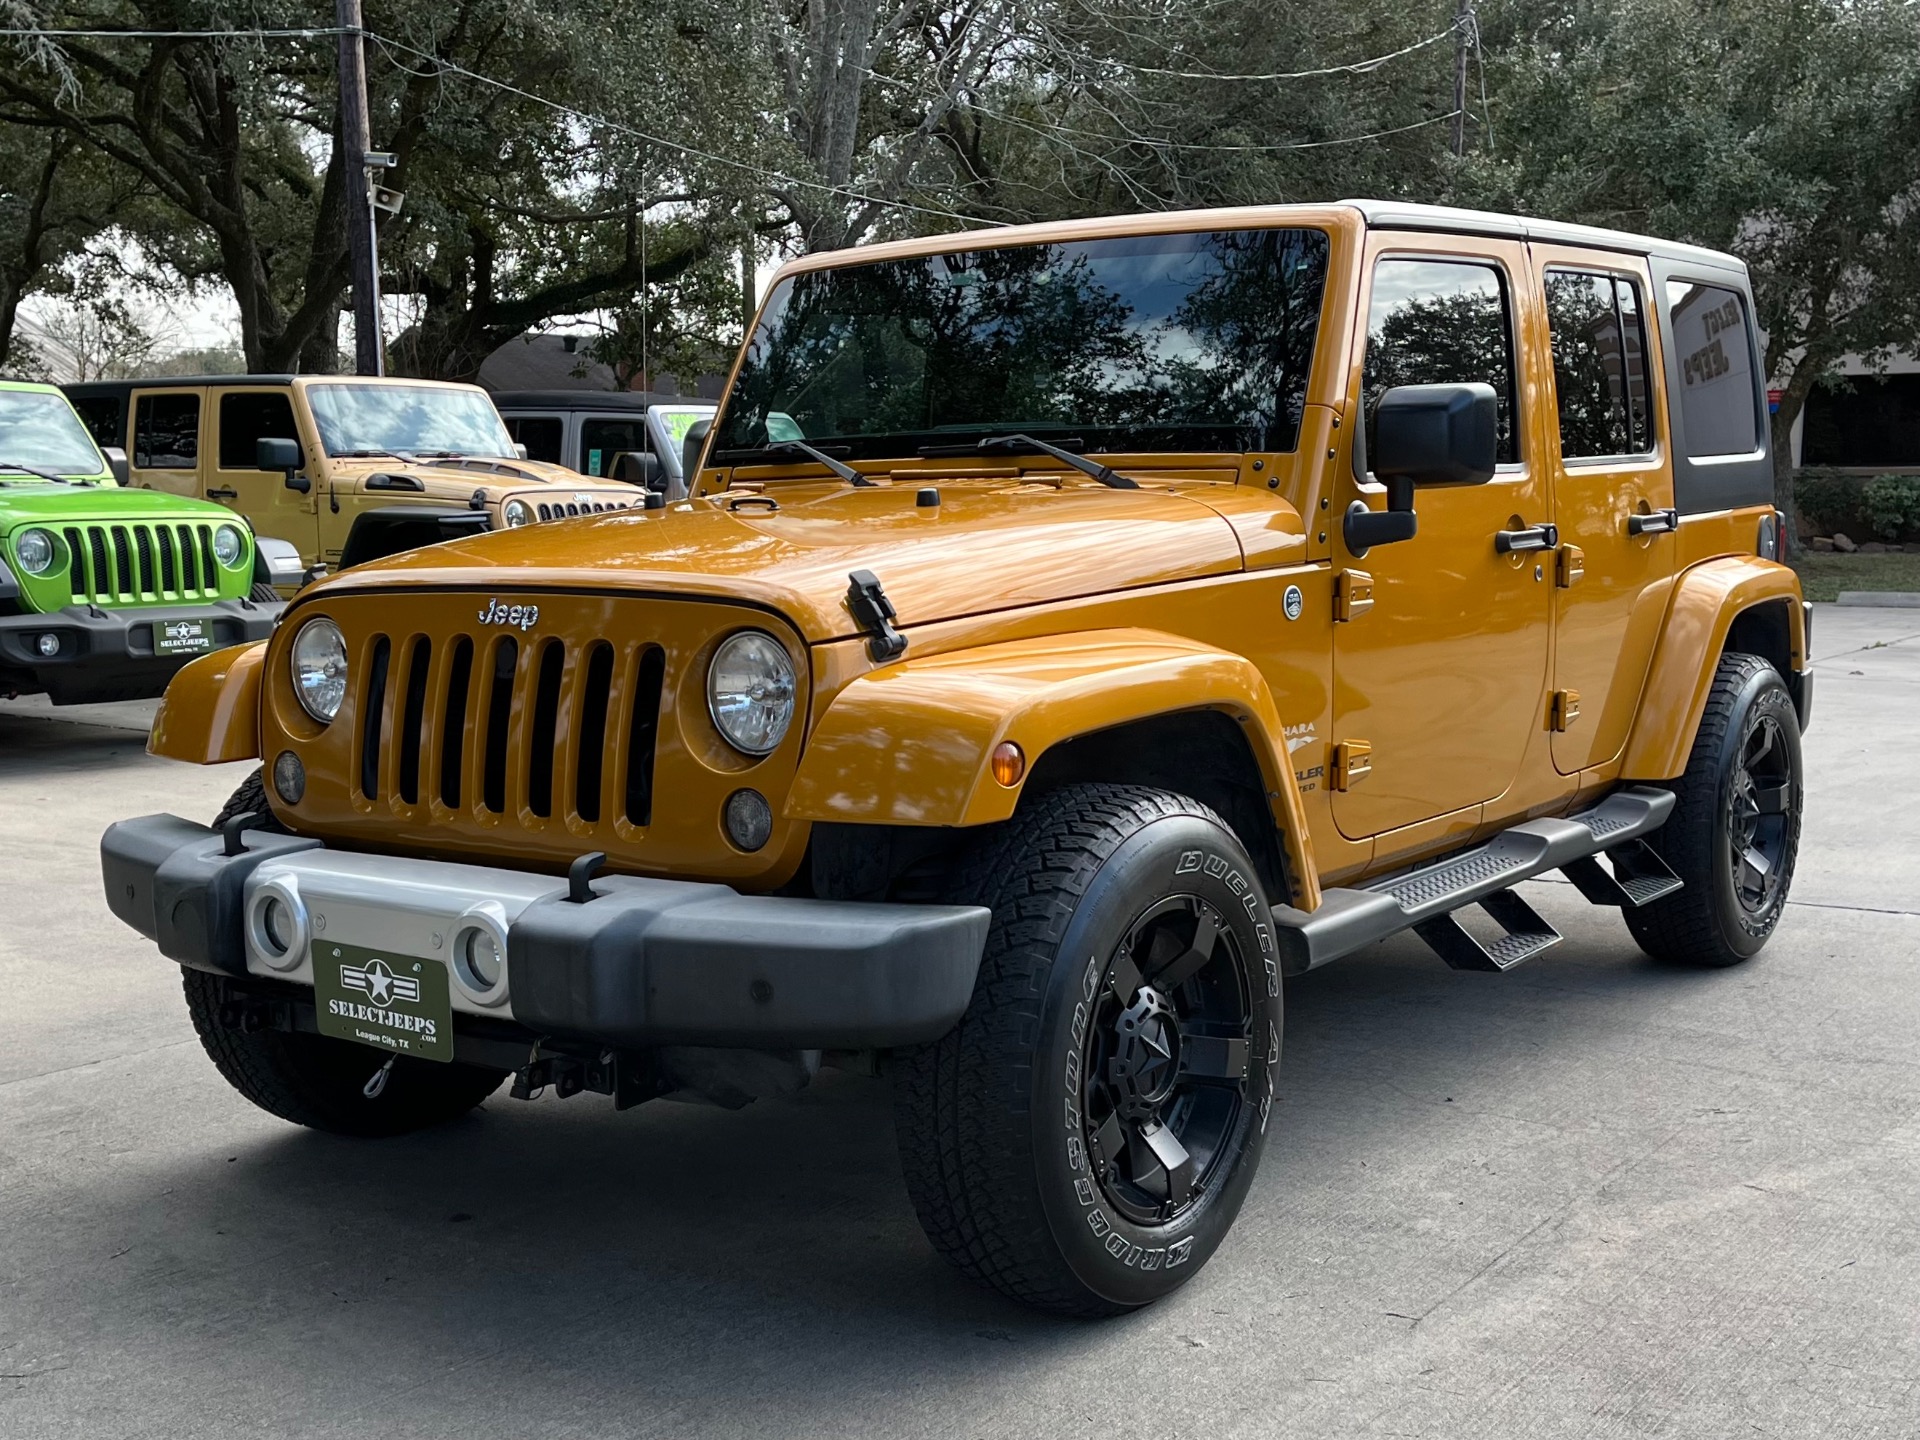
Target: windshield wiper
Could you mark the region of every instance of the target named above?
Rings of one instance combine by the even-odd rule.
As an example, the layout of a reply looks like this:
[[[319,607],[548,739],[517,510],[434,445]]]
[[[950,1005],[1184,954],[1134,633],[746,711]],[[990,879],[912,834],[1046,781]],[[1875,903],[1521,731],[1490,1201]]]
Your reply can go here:
[[[32,475],[38,478],[54,483],[65,485],[74,485],[78,483],[63,476],[19,462],[0,460],[0,470],[10,470]]]
[[[415,453],[376,448],[364,448],[332,452],[334,458],[373,458],[384,457],[397,459],[409,463],[415,462],[418,457]]]
[[[918,453],[929,458],[989,453],[996,451],[1045,454],[1066,464],[1111,488],[1139,489],[1137,482],[1105,465],[1084,456],[1024,433],[983,437],[977,441],[962,444],[923,446]]]
[[[764,453],[780,456],[800,456],[811,459],[825,467],[839,478],[857,487],[874,486],[874,482],[852,467],[804,441],[789,439],[770,443],[763,447]]]

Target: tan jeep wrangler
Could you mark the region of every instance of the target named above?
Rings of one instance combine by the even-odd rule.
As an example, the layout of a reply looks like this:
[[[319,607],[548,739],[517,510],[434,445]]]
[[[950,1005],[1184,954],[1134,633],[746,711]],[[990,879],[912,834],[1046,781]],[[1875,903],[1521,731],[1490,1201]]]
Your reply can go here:
[[[127,485],[214,500],[242,514],[257,535],[291,543],[306,567],[344,568],[448,538],[645,504],[645,491],[586,477],[563,466],[522,459],[490,397],[478,387],[429,381],[348,376],[257,375],[85,382],[64,387]]]
[[[1752,957],[1782,918],[1800,828],[1808,627],[1795,575],[1781,561],[1748,275],[1732,257],[1616,233],[1466,212],[1355,203],[1136,217],[919,240],[793,263],[772,288],[716,423],[691,498],[663,509],[452,541],[310,586],[266,645],[200,660],[172,685],[151,746],[193,762],[264,760],[211,828],[164,814],[116,824],[102,841],[109,904],[183,967],[192,1017],[221,1074],[259,1106],[297,1123],[371,1136],[452,1119],[500,1086],[741,1102],[801,1085],[824,1064],[890,1077],[909,1190],[933,1244],[966,1272],[1038,1307],[1091,1315],[1147,1304],[1195,1274],[1228,1232],[1274,1121],[1283,979],[1412,929],[1450,966],[1501,972],[1559,939],[1515,886],[1557,870],[1662,962],[1723,967]]]

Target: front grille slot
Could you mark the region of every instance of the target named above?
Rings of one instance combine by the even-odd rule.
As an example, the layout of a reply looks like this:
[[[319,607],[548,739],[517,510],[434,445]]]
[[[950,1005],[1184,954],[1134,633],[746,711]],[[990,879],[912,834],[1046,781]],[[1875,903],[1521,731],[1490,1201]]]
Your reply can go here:
[[[139,589],[144,593],[154,593],[156,589],[155,561],[152,537],[145,526],[133,530],[139,578]]]
[[[380,791],[379,777],[382,748],[387,678],[391,646],[387,636],[378,636],[372,648],[364,701],[362,707],[360,783],[362,795],[370,801],[378,800]]]
[[[131,597],[135,592],[130,540],[127,530],[121,526],[113,526],[111,530],[114,558],[115,573],[118,583],[118,593]]]
[[[175,556],[175,536],[172,528],[163,526],[157,529],[155,547],[158,554],[159,582],[162,592],[173,593],[177,591],[178,567]]]
[[[625,814],[631,824],[643,827],[651,823],[654,758],[665,666],[665,652],[658,646],[646,646],[639,654],[634,664],[633,701],[628,733]]]
[[[532,722],[528,729],[527,771],[528,775],[528,807],[535,816],[551,818],[553,803],[554,752],[564,659],[564,646],[558,641],[549,641],[540,648],[534,699]]]
[[[178,527],[177,536],[179,542],[182,574],[182,585],[184,589],[199,589],[197,560],[191,526],[183,526]]]
[[[112,572],[109,564],[106,533],[99,527],[90,527],[87,533],[91,565],[90,576],[90,590],[93,595],[105,599],[112,599]]]
[[[211,536],[211,526],[199,525],[197,531],[201,564],[201,573],[205,578],[204,584],[210,589],[216,585],[217,568],[212,549]]]
[[[506,788],[513,690],[519,647],[513,637],[502,637],[494,650],[483,757],[482,804],[493,814],[504,814],[506,807]]]
[[[581,820],[596,824],[600,818],[607,716],[611,695],[614,653],[611,645],[603,641],[590,646],[581,700],[577,733],[578,741],[575,783],[575,809]]]
[[[440,758],[440,792],[442,803],[450,809],[457,809],[461,805],[464,743],[469,721],[468,708],[474,646],[471,639],[463,636],[455,644],[450,665],[442,719],[442,742]]]
[[[408,662],[404,707],[398,735],[399,750],[396,783],[400,799],[410,805],[418,802],[421,755],[428,738],[425,733],[424,718],[432,648],[429,640],[423,636],[415,639]]]

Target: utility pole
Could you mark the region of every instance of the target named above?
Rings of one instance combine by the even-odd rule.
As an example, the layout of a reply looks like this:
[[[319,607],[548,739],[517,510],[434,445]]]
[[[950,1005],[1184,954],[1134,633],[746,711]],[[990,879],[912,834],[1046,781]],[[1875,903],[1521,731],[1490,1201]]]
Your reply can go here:
[[[339,101],[344,193],[355,324],[355,372],[361,375],[384,375],[375,223],[368,168],[370,122],[367,96],[361,0],[336,0],[336,22],[342,32],[339,36]]]
[[[1465,156],[1466,122],[1468,43],[1473,20],[1472,0],[1458,0],[1455,29],[1455,54],[1452,133],[1452,153],[1457,157]]]

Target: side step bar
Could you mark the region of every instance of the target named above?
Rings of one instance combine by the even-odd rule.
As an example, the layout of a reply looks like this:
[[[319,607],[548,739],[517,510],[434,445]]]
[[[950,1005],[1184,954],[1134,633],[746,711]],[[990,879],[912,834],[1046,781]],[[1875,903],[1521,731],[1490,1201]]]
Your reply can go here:
[[[1356,887],[1326,889],[1319,908],[1310,913],[1283,906],[1273,909],[1285,974],[1300,974],[1408,929],[1416,929],[1449,963],[1459,968],[1503,970],[1545,949],[1561,937],[1521,899],[1507,892],[1517,883],[1561,868],[1589,900],[1608,905],[1638,905],[1672,892],[1681,884],[1639,839],[1664,824],[1676,802],[1671,791],[1636,786],[1616,791],[1591,810],[1563,818],[1540,818],[1513,826],[1473,849]],[[1485,946],[1452,916],[1455,911],[1477,902],[1507,934]],[[1606,851],[1614,867],[1612,875],[1593,858]]]

